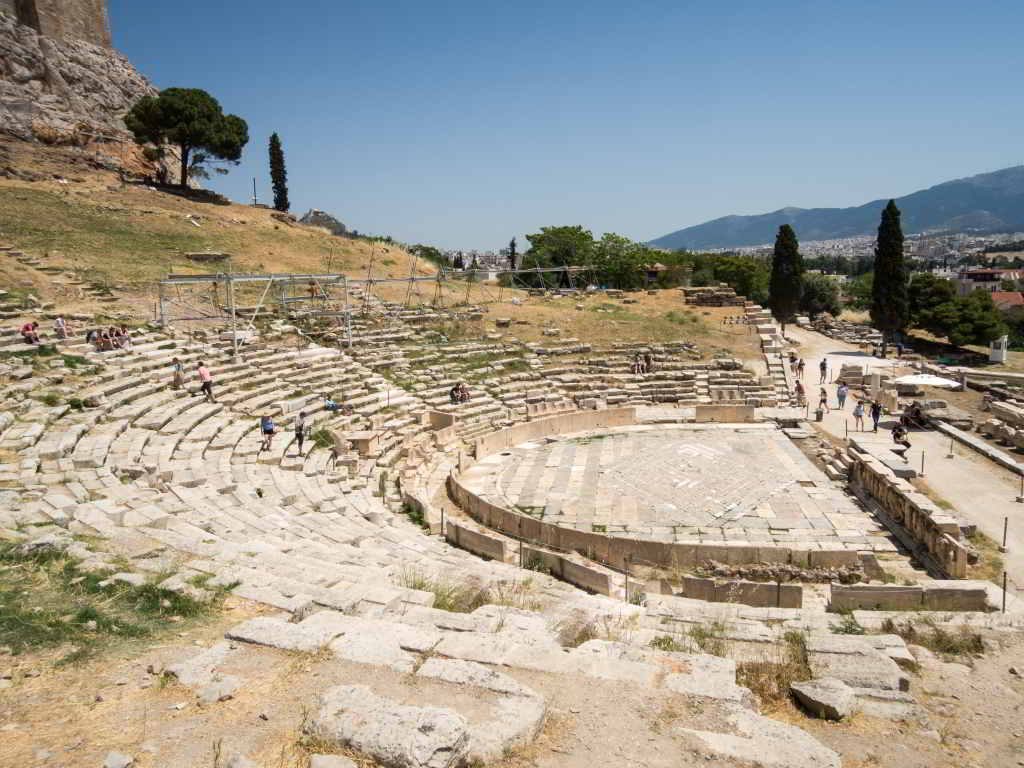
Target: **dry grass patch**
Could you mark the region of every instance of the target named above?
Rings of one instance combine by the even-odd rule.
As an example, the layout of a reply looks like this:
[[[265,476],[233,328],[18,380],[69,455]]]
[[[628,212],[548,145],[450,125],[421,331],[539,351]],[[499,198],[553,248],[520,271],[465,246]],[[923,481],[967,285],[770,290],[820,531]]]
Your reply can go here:
[[[724,623],[715,621],[710,624],[699,624],[690,628],[688,634],[699,649],[705,653],[716,656],[726,657],[728,649],[728,642],[724,636],[725,628]]]
[[[789,700],[791,683],[809,680],[812,676],[808,661],[805,637],[800,631],[790,631],[785,634],[783,645],[773,647],[773,652],[753,661],[744,661],[737,663],[736,681],[738,685],[745,687],[752,691],[762,703],[772,706],[776,706]]]
[[[590,640],[598,639],[616,642],[626,640],[637,624],[638,616],[620,617],[605,616],[596,618],[577,613],[559,622],[556,628],[557,636],[560,644],[565,647],[577,647]]]
[[[947,659],[953,659],[965,657],[972,658],[982,655],[985,649],[982,636],[965,623],[953,631],[939,626],[931,617],[916,623],[910,619],[903,621],[888,619],[884,621],[881,628],[883,633],[897,634],[907,642],[922,646]]]
[[[399,583],[405,588],[433,593],[435,597],[433,608],[452,612],[469,613],[488,603],[488,591],[477,583],[460,584],[439,576],[433,576],[416,569],[410,569],[402,572]]]
[[[68,663],[80,661],[118,642],[148,638],[173,627],[181,629],[176,622],[208,616],[220,606],[226,590],[217,590],[211,603],[201,602],[191,597],[157,587],[156,582],[171,574],[165,574],[139,587],[121,583],[100,586],[105,574],[79,572],[75,561],[62,553],[50,550],[34,554],[23,554],[17,544],[0,544],[0,643],[14,655],[59,647],[64,653],[57,663]]]
[[[995,540],[977,529],[967,538],[979,554],[977,563],[968,566],[968,578],[990,581],[1000,586],[1002,585],[1002,576],[1005,569],[1005,561],[998,544]]]

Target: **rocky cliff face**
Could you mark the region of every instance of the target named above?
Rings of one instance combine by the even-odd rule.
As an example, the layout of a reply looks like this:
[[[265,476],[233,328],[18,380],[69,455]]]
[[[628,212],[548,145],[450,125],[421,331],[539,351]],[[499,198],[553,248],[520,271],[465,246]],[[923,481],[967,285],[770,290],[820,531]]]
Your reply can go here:
[[[299,219],[300,223],[322,227],[328,230],[333,234],[339,236],[344,236],[349,233],[347,227],[340,221],[330,214],[324,211],[316,209],[311,209]]]
[[[140,96],[157,92],[148,81],[134,69],[127,59],[111,49],[78,40],[54,39],[40,35],[30,27],[19,24],[12,16],[0,12],[0,130],[26,140],[38,139],[52,143],[82,144],[89,134],[118,135],[125,133],[123,115]]]

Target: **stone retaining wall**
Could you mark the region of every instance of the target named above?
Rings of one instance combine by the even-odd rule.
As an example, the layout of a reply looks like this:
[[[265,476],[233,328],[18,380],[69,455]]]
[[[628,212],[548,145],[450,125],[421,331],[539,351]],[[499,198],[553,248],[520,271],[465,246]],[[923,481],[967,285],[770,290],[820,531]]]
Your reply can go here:
[[[484,534],[450,520],[446,520],[444,533],[447,541],[460,548],[481,556],[502,562],[506,562],[507,552],[506,544],[504,540]]]
[[[836,612],[854,610],[909,611],[918,610],[941,611],[988,611],[987,591],[984,585],[976,582],[950,581],[938,581],[921,585],[908,586],[890,585],[852,585],[830,584],[829,610]]]
[[[961,579],[966,577],[967,570],[968,550],[960,541],[960,527],[957,519],[945,512],[907,482],[899,478],[880,461],[851,447],[848,451],[851,462],[849,469],[850,484],[856,491],[873,499],[889,519],[884,521],[920,557],[929,560],[936,569],[952,578]]]
[[[627,407],[595,411],[574,412],[518,424],[484,436],[475,443],[475,456],[477,460],[522,443],[554,435],[565,434],[590,430],[632,425],[637,423],[635,408]]]
[[[710,602],[736,603],[758,607],[802,608],[803,589],[800,585],[732,580],[719,581],[714,579],[687,576],[683,578],[683,597]]]
[[[695,410],[695,421],[702,423],[708,422],[731,423],[747,423],[756,421],[756,408],[752,405],[696,405]]]
[[[858,551],[842,549],[805,550],[749,544],[716,544],[682,543],[618,537],[561,527],[487,501],[462,484],[459,473],[449,476],[449,494],[462,510],[484,526],[521,540],[558,551],[572,552],[620,570],[633,566],[692,569],[710,560],[730,565],[757,563],[784,563],[803,568],[836,568],[844,566],[860,566],[860,557]],[[632,425],[637,421],[634,408],[619,408],[602,411],[583,411],[515,425],[481,438],[476,444],[476,458],[480,459],[527,441],[597,429]],[[464,472],[473,462],[469,457],[461,456],[458,471]]]
[[[607,596],[611,595],[612,587],[610,575],[588,567],[563,556],[531,547],[523,546],[523,558],[525,566],[532,569],[541,568],[554,577],[589,591]]]

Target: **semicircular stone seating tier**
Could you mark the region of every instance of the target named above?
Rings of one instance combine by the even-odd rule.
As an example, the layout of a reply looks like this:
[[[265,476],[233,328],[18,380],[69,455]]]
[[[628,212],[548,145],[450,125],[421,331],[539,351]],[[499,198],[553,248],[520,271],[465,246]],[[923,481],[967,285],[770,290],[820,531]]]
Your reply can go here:
[[[0,409],[0,451],[11,459],[0,466],[5,504],[0,505],[0,527],[15,532],[57,526],[73,534],[102,537],[105,548],[83,566],[109,570],[116,561],[153,575],[175,571],[178,586],[195,577],[289,613],[233,631],[240,640],[290,650],[327,649],[352,661],[418,670],[427,653],[472,664],[621,681],[714,701],[748,722],[741,742],[755,755],[760,744],[749,731],[780,742],[801,739],[812,757],[778,765],[838,765],[838,758],[795,728],[772,723],[753,712],[749,693],[735,685],[735,662],[704,655],[692,627],[714,624],[740,657],[759,655],[795,628],[827,645],[829,620],[821,611],[753,608],[650,595],[644,606],[588,593],[541,573],[528,573],[512,564],[481,559],[410,523],[396,479],[438,493],[459,459],[460,441],[441,444],[422,415],[432,407],[469,415],[460,425],[466,439],[521,417],[516,403],[529,404],[528,386],[547,387],[540,355],[468,343],[445,344],[428,354],[384,336],[346,352],[321,346],[252,345],[233,359],[227,344],[198,342],[148,331],[136,333],[132,349],[101,353],[71,341],[60,350],[101,366],[73,396],[89,407],[48,406],[30,396],[59,383],[61,368],[11,369]],[[337,456],[311,438],[299,453],[291,432],[291,415],[278,416],[281,430],[271,450],[259,452],[258,417],[265,412],[308,412],[315,429],[376,431],[380,443],[372,453]],[[438,581],[494,590],[530,583],[530,602],[504,608],[500,621],[492,604],[463,615],[436,608]],[[898,638],[853,640],[854,650],[822,646],[821,658],[844,655],[863,670],[865,656],[877,665],[876,682],[898,688],[905,677],[893,662],[907,652]],[[208,403],[192,389],[171,389],[170,359],[176,356],[190,373],[200,359],[214,372],[216,403]],[[461,412],[438,398],[450,381],[485,369],[470,407]],[[563,628],[579,623],[619,628],[605,639],[566,648]],[[381,702],[362,691],[335,691],[350,707],[371,709]],[[353,408],[349,415],[323,412],[321,394],[330,393]],[[677,652],[654,651],[651,641],[668,636]],[[554,377],[549,392],[559,398],[574,391]]]

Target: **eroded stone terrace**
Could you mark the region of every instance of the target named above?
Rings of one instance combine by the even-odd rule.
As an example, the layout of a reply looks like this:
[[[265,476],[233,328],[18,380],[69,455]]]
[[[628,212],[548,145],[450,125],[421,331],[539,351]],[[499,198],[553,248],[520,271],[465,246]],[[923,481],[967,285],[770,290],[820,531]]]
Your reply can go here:
[[[545,388],[542,356],[517,350],[514,367],[502,362],[509,351],[473,343],[440,344],[418,364],[402,343],[411,331],[368,331],[350,354],[312,344],[296,350],[293,340],[271,338],[230,357],[227,345],[140,331],[131,350],[98,354],[73,341],[60,347],[100,367],[75,374],[59,362],[7,363],[0,422],[0,447],[12,459],[0,467],[4,487],[0,524],[10,539],[48,539],[82,559],[82,567],[125,580],[157,579],[163,588],[202,593],[196,577],[281,611],[232,628],[224,644],[181,656],[168,671],[206,705],[226,708],[294,652],[316,653],[307,670],[318,679],[295,684],[296,706],[316,711],[309,725],[327,744],[352,746],[388,765],[451,765],[497,758],[535,738],[555,691],[616,683],[625,694],[659,702],[682,696],[701,712],[672,726],[673,748],[728,763],[732,760],[800,768],[839,765],[837,755],[796,728],[760,716],[749,692],[736,684],[736,659],[759,658],[785,645],[788,631],[802,634],[812,674],[844,680],[865,709],[882,700],[906,717],[920,717],[901,666],[913,660],[901,638],[891,635],[836,638],[821,604],[809,609],[752,608],[655,594],[632,604],[614,596],[590,595],[542,573],[526,572],[512,563],[482,560],[413,525],[402,512],[406,493],[438,500],[469,439],[524,417],[528,405],[609,391],[641,406],[654,401],[640,378],[613,371],[576,392]],[[300,454],[286,425],[272,450],[258,454],[257,415],[272,409],[295,411],[309,411],[318,428],[376,430],[381,440],[371,455],[345,454],[333,465],[327,449],[309,440]],[[742,520],[815,520],[813,488],[795,485],[808,507],[793,515],[738,484],[712,505],[688,510],[690,524],[729,516],[728,504],[750,511]],[[191,367],[202,358],[215,372],[217,404],[167,386],[172,355]],[[159,766],[195,766],[187,729],[170,732],[153,747]],[[441,610],[438,584],[473,585],[490,596],[470,614]],[[708,470],[707,490],[726,475],[720,453],[691,451],[689,466],[666,459],[660,472],[687,466]],[[458,416],[455,440],[442,440],[421,415],[435,405]],[[475,401],[457,409],[443,401],[446,386],[473,373]],[[257,754],[269,747],[258,732],[222,733],[240,753]],[[805,467],[774,438],[762,437],[769,449],[749,458]],[[1005,632],[1020,619],[980,613],[955,618]],[[322,413],[321,392],[343,393],[352,415]],[[410,746],[406,734],[425,718],[436,725],[429,740]],[[86,403],[81,411],[35,399],[47,391]],[[660,432],[671,452],[688,444],[679,429]],[[622,469],[610,488],[619,494],[638,482]],[[394,673],[424,680],[413,694],[388,676]],[[605,359],[627,366],[633,349],[604,352]],[[199,715],[191,726],[207,737],[213,722]],[[765,391],[755,376],[736,374],[752,392]],[[881,617],[858,611],[863,626],[879,627]],[[846,530],[821,509],[835,539]],[[727,658],[708,655],[708,632]],[[6,351],[22,351],[13,335],[5,335]],[[708,388],[695,399],[722,400]],[[627,441],[642,433],[634,430],[610,441]],[[775,518],[761,517],[765,502]]]

